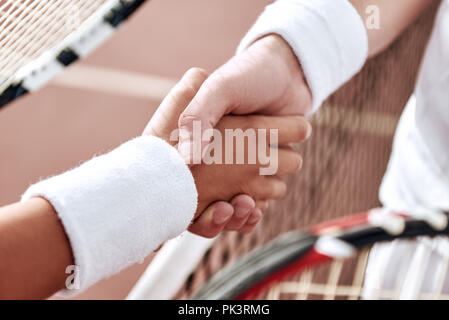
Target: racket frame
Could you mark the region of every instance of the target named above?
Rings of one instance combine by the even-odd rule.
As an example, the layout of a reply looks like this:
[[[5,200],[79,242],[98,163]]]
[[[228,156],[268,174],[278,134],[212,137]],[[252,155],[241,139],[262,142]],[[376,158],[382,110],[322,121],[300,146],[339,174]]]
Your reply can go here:
[[[111,0],[106,2],[98,8],[96,12],[82,23],[75,31],[67,36],[58,44],[47,50],[36,59],[29,62],[20,68],[15,74],[8,78],[4,79],[0,79],[0,109],[4,106],[30,92],[38,90],[63,71],[65,67],[70,65],[79,59],[89,54],[111,37],[118,27],[147,0]]]
[[[303,232],[293,232],[282,236],[242,258],[234,264],[224,269],[213,277],[192,299],[229,300],[233,299],[242,300],[250,299],[258,296],[261,292],[289,276],[300,273],[304,269],[334,260],[348,258],[360,250],[376,243],[398,239],[411,238],[422,236],[428,236],[449,235],[448,213],[433,211],[417,210],[414,214],[395,212],[384,209],[374,209],[367,212],[317,225]],[[397,227],[400,220],[402,227]]]

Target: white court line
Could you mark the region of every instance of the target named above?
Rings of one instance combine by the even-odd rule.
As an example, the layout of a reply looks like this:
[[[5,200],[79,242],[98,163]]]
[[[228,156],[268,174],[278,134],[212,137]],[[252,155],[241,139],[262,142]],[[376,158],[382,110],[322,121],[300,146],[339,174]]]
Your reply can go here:
[[[64,72],[53,80],[51,84],[57,86],[81,89],[106,93],[113,94],[125,95],[134,97],[158,100],[162,100],[177,81],[170,78],[147,74],[91,66],[77,65],[69,68]]]
[[[53,85],[107,93],[161,101],[177,81],[176,79],[141,73],[93,66],[77,65],[69,68],[63,73],[55,78],[52,82]],[[323,126],[334,129],[337,128],[354,133],[364,133],[381,137],[389,137],[393,136],[399,118],[395,115],[366,109],[367,110],[359,111],[339,106],[323,106],[318,113],[311,118],[312,125]]]

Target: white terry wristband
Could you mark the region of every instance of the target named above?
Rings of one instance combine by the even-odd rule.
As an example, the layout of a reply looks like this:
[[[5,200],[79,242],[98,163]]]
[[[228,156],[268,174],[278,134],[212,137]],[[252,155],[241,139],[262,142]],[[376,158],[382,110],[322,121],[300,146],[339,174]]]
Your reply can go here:
[[[142,260],[163,242],[184,232],[192,220],[197,207],[197,193],[193,177],[177,150],[161,139],[149,136],[143,136],[125,143],[116,149],[104,155],[92,159],[79,167],[31,186],[22,197],[22,201],[38,196],[45,198],[51,203],[58,214],[68,236],[73,251],[80,288],[76,290],[65,290],[61,293],[65,295],[76,294],[103,278],[110,276],[133,264]]]
[[[313,113],[321,106],[322,102],[361,69],[366,60],[368,51],[368,38],[362,19],[348,0],[279,0],[268,6],[250,30],[242,40],[236,52],[241,52],[258,39],[271,33],[280,35],[292,48],[301,64],[313,96]]]

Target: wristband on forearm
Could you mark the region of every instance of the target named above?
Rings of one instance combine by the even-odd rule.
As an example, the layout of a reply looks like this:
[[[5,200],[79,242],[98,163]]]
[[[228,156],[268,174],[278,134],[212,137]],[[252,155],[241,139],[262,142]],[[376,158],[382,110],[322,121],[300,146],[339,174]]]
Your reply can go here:
[[[143,259],[165,241],[176,236],[185,231],[193,218],[197,205],[197,193],[194,181],[190,171],[176,150],[161,139],[149,136],[144,136],[132,140],[104,155],[96,157],[74,169],[31,186],[22,197],[22,201],[35,197],[42,197],[48,200],[57,212],[69,239],[78,271],[80,290],[64,290],[63,294],[76,294],[103,278],[110,276]]]
[[[313,97],[312,113],[316,111],[326,98],[357,73],[362,67],[366,60],[368,51],[368,38],[362,19],[348,0],[278,0],[267,7],[247,34],[242,40],[237,51],[242,51],[258,39],[269,34],[278,34],[289,44],[296,55],[302,67]]]

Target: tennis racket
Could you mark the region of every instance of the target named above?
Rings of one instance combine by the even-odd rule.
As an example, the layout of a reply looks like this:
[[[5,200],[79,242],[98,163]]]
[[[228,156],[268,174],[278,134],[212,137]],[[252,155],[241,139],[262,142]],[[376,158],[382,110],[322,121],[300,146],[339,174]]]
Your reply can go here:
[[[26,94],[42,87],[69,65],[88,54],[109,38],[126,19],[138,9],[145,0],[0,0],[0,108]]]
[[[447,272],[449,265],[449,251],[438,256],[431,257],[424,251],[420,253],[419,242],[401,242],[397,248],[401,256],[395,257],[386,255],[370,258],[375,259],[374,274],[370,279],[365,279],[369,249],[374,245],[393,241],[399,239],[416,239],[423,236],[432,237],[449,234],[448,214],[443,212],[419,210],[413,213],[404,213],[392,212],[385,209],[375,209],[371,211],[316,225],[303,232],[293,232],[282,236],[252,252],[218,273],[195,295],[193,299],[251,299],[262,298],[281,299],[290,294],[299,299],[448,299],[447,284]],[[391,260],[399,260],[392,267]],[[420,239],[425,243],[428,239]]]

